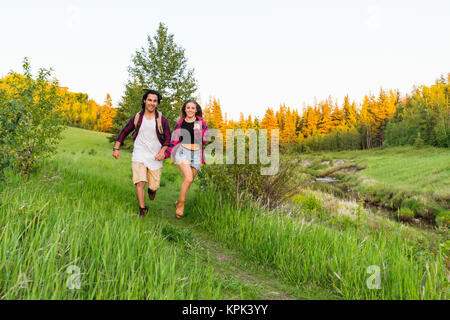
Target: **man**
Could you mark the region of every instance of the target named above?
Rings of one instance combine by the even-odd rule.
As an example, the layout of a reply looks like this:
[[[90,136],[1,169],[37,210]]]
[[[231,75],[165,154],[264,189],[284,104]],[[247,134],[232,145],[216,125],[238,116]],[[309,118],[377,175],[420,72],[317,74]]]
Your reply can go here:
[[[125,138],[133,131],[134,147],[132,155],[132,161],[133,183],[135,184],[136,192],[140,213],[140,217],[144,218],[149,208],[145,204],[145,184],[148,183],[148,193],[150,200],[154,199],[158,188],[160,187],[160,179],[163,165],[162,161],[165,157],[164,153],[170,144],[171,133],[168,121],[157,109],[157,106],[160,102],[161,96],[156,90],[146,90],[142,100],[142,111],[135,115],[133,115],[117,136],[115,145],[113,149],[113,157],[119,160],[120,156],[119,146],[124,143]]]

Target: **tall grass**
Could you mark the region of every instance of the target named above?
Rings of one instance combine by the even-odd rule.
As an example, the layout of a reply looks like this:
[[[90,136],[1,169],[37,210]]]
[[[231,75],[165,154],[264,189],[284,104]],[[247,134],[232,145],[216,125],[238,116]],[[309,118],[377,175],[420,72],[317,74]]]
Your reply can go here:
[[[204,265],[196,255],[190,253],[185,242],[189,240],[182,237],[169,239],[171,231],[163,221],[152,225],[137,217],[137,204],[130,176],[130,154],[122,153],[122,161],[113,160],[107,144],[101,145],[101,137],[92,145],[83,136],[92,134],[79,129],[71,129],[66,134],[66,139],[60,147],[60,153],[42,165],[40,169],[29,178],[11,175],[0,190],[0,299],[215,299],[221,297],[221,284],[210,265]],[[150,206],[150,213],[163,209],[167,200],[161,199]],[[165,168],[167,178],[171,175],[171,167]],[[79,271],[79,279],[75,273]]]
[[[376,232],[368,233],[352,228],[342,230],[333,228],[326,225],[307,222],[295,216],[288,216],[280,212],[270,212],[248,204],[238,205],[231,199],[217,192],[210,190],[197,195],[188,206],[187,210],[200,225],[214,234],[217,240],[223,241],[231,247],[237,247],[247,256],[255,262],[275,268],[282,279],[295,284],[313,283],[325,288],[329,288],[346,299],[447,299],[449,294],[444,291],[448,283],[447,279],[448,275],[442,253],[435,255],[410,242],[399,234],[382,229]],[[380,269],[380,289],[375,289],[367,284],[372,282],[370,265]]]

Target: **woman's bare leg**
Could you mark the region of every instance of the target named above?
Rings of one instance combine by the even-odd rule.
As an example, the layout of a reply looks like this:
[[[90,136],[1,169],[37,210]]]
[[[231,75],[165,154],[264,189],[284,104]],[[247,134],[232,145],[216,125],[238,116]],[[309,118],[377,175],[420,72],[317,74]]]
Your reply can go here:
[[[193,176],[192,180],[195,180],[195,178],[197,174],[198,170],[193,167],[191,167],[192,174]]]
[[[191,168],[190,164],[184,163],[183,163],[178,164],[178,165],[183,175],[183,182],[181,186],[180,195],[179,199],[181,200],[185,200],[189,189],[191,184],[192,184],[194,176],[192,171]]]

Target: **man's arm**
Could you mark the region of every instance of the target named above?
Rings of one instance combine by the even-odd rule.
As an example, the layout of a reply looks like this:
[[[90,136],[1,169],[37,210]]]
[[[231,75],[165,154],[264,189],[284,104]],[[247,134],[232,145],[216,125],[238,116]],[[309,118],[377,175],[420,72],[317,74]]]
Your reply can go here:
[[[116,142],[120,142],[120,144],[123,144],[126,137],[134,130],[135,130],[134,120],[134,116],[130,118],[128,122],[122,129],[115,140]]]
[[[121,141],[116,141],[116,142],[113,149],[113,157],[116,157],[114,158],[119,159],[120,157],[119,147],[121,143],[119,142]]]
[[[120,146],[128,135],[135,129],[134,120],[134,115],[122,129],[115,140],[116,141],[114,146],[113,155],[116,159],[120,159],[120,155],[119,148]]]

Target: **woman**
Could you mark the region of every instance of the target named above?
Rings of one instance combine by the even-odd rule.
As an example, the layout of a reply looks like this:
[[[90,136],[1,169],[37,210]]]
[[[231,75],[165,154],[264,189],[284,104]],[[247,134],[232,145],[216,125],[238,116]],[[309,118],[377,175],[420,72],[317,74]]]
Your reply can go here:
[[[165,153],[167,158],[174,151],[173,161],[179,167],[184,179],[181,187],[179,199],[175,204],[176,212],[175,216],[179,220],[184,214],[184,210],[185,200],[189,189],[197,173],[200,169],[200,164],[205,164],[203,147],[207,141],[208,128],[206,123],[202,118],[202,111],[200,105],[194,100],[188,100],[183,105],[181,111],[182,117],[176,125],[173,131],[171,142],[169,147]]]

